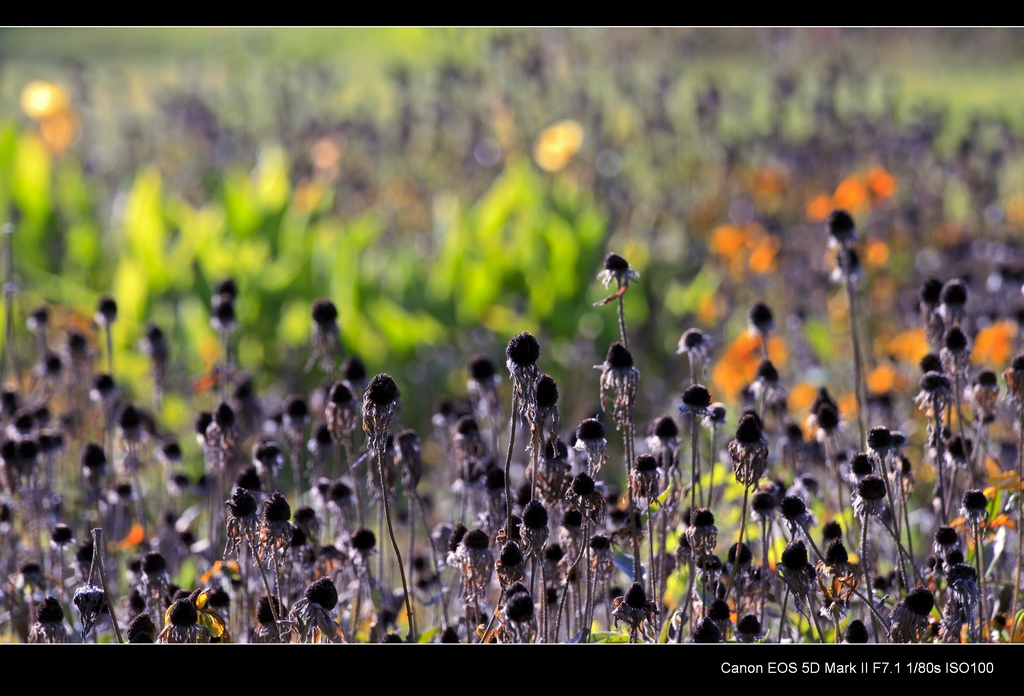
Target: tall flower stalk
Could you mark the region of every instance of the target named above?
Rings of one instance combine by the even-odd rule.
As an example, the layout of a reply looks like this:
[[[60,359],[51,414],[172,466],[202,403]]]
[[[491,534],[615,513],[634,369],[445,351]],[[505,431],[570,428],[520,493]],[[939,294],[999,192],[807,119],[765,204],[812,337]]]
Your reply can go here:
[[[370,448],[374,450],[377,462],[381,497],[388,533],[398,565],[402,583],[404,600],[410,627],[410,642],[415,642],[416,625],[401,553],[393,528],[388,491],[384,468],[389,426],[396,413],[400,394],[397,386],[390,375],[383,373],[372,378],[364,391],[363,416],[363,430],[367,433]]]

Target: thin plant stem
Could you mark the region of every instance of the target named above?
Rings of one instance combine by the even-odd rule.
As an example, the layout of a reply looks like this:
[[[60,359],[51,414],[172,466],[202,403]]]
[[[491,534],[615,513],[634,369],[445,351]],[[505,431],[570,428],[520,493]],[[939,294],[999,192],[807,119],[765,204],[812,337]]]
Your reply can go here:
[[[988,628],[986,589],[986,585],[984,573],[983,561],[984,551],[982,543],[982,530],[980,524],[975,530],[975,560],[979,583],[979,603],[980,607],[979,626],[979,640],[983,643],[987,643]]]
[[[124,643],[114,609],[115,605],[108,589],[104,561],[102,553],[103,545],[103,528],[95,528],[91,530],[93,542],[93,557],[92,562],[99,572],[101,585],[104,593],[108,611],[116,637],[118,643]]]
[[[409,594],[407,581],[401,554],[394,532],[391,519],[390,508],[384,474],[384,442],[380,442],[376,453],[383,505],[383,511],[391,543],[396,556],[403,588],[403,592],[410,629],[410,642],[415,642],[416,636],[416,627],[414,614]]]
[[[741,522],[738,536],[738,540],[735,546],[735,553],[733,566],[730,573],[726,591],[726,598],[731,593],[739,564],[740,552],[743,543],[747,518],[748,506],[750,490],[750,486],[744,486],[744,493],[743,506],[741,512]]]
[[[1011,628],[1010,643],[1015,642],[1017,631],[1018,615],[1022,570],[1024,566],[1024,528],[1024,491],[1018,491],[1017,500],[1017,523],[1018,527],[1017,540],[1017,553],[1013,587],[1014,587],[1011,617]],[[1019,407],[1018,452],[1018,475],[1017,484],[1019,489],[1024,479],[1024,403]]]
[[[509,429],[509,442],[504,470],[505,503],[506,511],[506,522],[505,529],[507,534],[511,535],[512,529],[512,502],[510,480],[510,474],[512,455],[514,446],[516,430],[515,418],[517,407],[517,399],[513,397]]]
[[[870,598],[873,591],[871,582],[870,569],[870,562],[868,537],[870,517],[865,514],[861,520],[861,561],[865,582],[865,591],[867,594],[868,603],[870,608]],[[879,626],[873,612],[871,612],[871,619],[874,630],[875,643],[879,643]]]
[[[866,436],[863,407],[864,401],[863,395],[864,391],[863,366],[861,351],[857,327],[858,323],[855,296],[852,277],[849,271],[850,265],[850,251],[844,246],[840,251],[847,256],[844,265],[847,270],[844,274],[846,291],[850,314],[850,328],[852,344],[854,353],[855,391],[857,410],[857,416],[860,440],[860,451],[864,451],[866,447]]]

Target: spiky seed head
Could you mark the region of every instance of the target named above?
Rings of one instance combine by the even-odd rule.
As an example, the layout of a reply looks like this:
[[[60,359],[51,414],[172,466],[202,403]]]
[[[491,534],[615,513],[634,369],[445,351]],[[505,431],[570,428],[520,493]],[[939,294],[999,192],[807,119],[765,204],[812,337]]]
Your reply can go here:
[[[968,342],[967,338],[963,331],[957,326],[952,326],[944,333],[943,343],[946,350],[956,353],[962,352],[967,348]]]
[[[473,550],[480,551],[486,550],[489,546],[489,539],[487,534],[483,529],[475,528],[466,533],[463,539],[463,543],[465,547]]]
[[[934,537],[935,542],[941,546],[951,546],[959,542],[959,536],[955,529],[951,526],[947,525],[942,525],[936,531]]]
[[[782,564],[787,568],[794,571],[801,571],[805,569],[808,563],[808,556],[806,547],[803,541],[799,540],[794,540],[789,543],[783,551],[781,558]]]
[[[868,434],[867,443],[869,448],[876,451],[890,448],[892,445],[892,437],[888,428],[879,426],[871,429]]]
[[[228,429],[234,426],[236,419],[234,410],[230,405],[225,402],[221,402],[217,407],[213,414],[213,421],[222,429]]]
[[[748,323],[757,333],[765,334],[774,330],[774,317],[771,309],[763,301],[757,301],[750,309],[748,315]]]
[[[371,379],[365,391],[364,398],[376,405],[382,407],[387,407],[394,403],[399,396],[399,391],[395,382],[391,376],[385,373],[377,375]]]
[[[559,395],[557,385],[554,379],[549,374],[542,374],[538,381],[536,393],[537,403],[540,408],[552,408],[556,405]]]
[[[592,494],[595,489],[595,483],[592,477],[585,472],[581,472],[574,477],[571,486],[573,493],[580,496],[586,496]]]
[[[530,332],[522,332],[512,337],[509,342],[506,349],[506,356],[508,361],[512,364],[522,367],[527,367],[536,363],[540,355],[540,348],[539,343],[535,337]]]
[[[338,591],[333,581],[328,576],[317,580],[310,584],[306,589],[304,593],[305,598],[311,603],[317,604],[329,611],[334,609],[338,601]]]
[[[646,472],[652,472],[656,470],[658,466],[658,462],[656,458],[649,454],[642,454],[637,456],[635,465],[637,472],[645,473]]]
[[[577,429],[577,439],[585,441],[590,440],[597,440],[604,439],[605,435],[605,430],[601,421],[595,418],[588,418],[581,421]]]
[[[883,499],[886,494],[885,483],[883,479],[877,475],[871,474],[860,480],[857,485],[857,492],[864,500],[875,501]]]
[[[780,504],[780,510],[784,518],[790,521],[795,521],[806,513],[806,505],[800,497],[792,495],[784,497]]]
[[[829,232],[836,241],[841,244],[846,244],[854,240],[856,236],[856,227],[853,218],[846,210],[840,209],[834,209],[829,215],[827,222]]]
[[[924,587],[916,587],[909,592],[904,600],[904,605],[917,616],[921,617],[925,617],[930,614],[934,606],[934,596],[932,592]]]
[[[522,623],[520,622],[530,621],[534,615],[534,603],[531,595],[527,592],[520,592],[511,597],[505,607],[505,613],[509,620]]]
[[[832,565],[843,563],[847,563],[849,559],[848,553],[841,539],[834,539],[827,547],[825,555],[825,560],[827,564]]]
[[[738,563],[741,565],[750,564],[752,559],[752,553],[749,547],[744,543],[739,543],[728,548],[727,559],[728,563],[737,563],[737,546],[739,547],[738,558]]]
[[[340,381],[335,381],[331,387],[328,396],[329,402],[339,406],[344,406],[350,404],[355,400],[351,390],[348,385]]]
[[[663,416],[654,423],[653,432],[656,437],[663,440],[670,440],[678,436],[679,432],[678,426],[675,421],[671,416]]]
[[[323,330],[335,329],[338,316],[338,312],[336,306],[331,300],[325,298],[316,300],[312,304],[312,308],[311,312],[313,320],[318,327]]]
[[[777,383],[779,380],[779,375],[777,370],[769,360],[766,359],[761,361],[756,370],[756,379],[760,380],[767,383]]]
[[[937,371],[928,371],[920,378],[920,386],[923,391],[931,394],[942,391],[948,391],[950,387],[950,381],[945,375]]]
[[[711,404],[711,399],[710,394],[706,387],[698,384],[693,384],[686,388],[682,396],[682,404],[690,409],[698,409],[703,410],[708,408]]]
[[[715,519],[713,512],[708,508],[700,508],[692,512],[691,523],[697,527],[705,527],[714,525]]]
[[[81,456],[81,464],[83,468],[91,470],[99,469],[106,465],[107,461],[106,455],[103,449],[100,445],[93,443],[88,443],[83,450]]]
[[[226,503],[233,517],[238,518],[246,517],[256,513],[258,506],[257,502],[251,491],[240,486],[235,488],[230,498]]]
[[[918,295],[919,302],[925,305],[933,307],[939,305],[943,285],[942,281],[934,277],[929,277],[921,284]]]
[[[743,444],[755,444],[760,443],[763,436],[763,429],[759,418],[754,413],[745,413],[741,418],[737,427],[735,439]]]
[[[343,363],[342,372],[344,379],[349,383],[354,385],[362,383],[367,378],[367,372],[364,362],[359,358],[355,356],[351,356]]]
[[[968,490],[963,497],[961,507],[968,512],[976,514],[983,513],[987,510],[988,501],[983,491],[979,490]]]
[[[524,526],[528,529],[541,529],[546,527],[548,523],[548,513],[541,501],[537,500],[531,500],[524,508],[522,517]]]
[[[647,605],[646,593],[642,584],[638,582],[634,582],[625,595],[625,603],[633,609],[644,609]]]
[[[714,621],[726,621],[730,620],[731,611],[728,603],[721,599],[716,598],[708,605],[706,615]]]
[[[616,341],[611,344],[607,353],[605,363],[609,367],[616,370],[633,368],[634,364],[633,357],[629,350],[620,342]]]
[[[615,253],[608,253],[604,260],[604,269],[616,273],[621,273],[626,271],[630,268],[628,262],[621,256]]]
[[[591,538],[589,546],[591,550],[597,552],[604,551],[611,548],[611,541],[607,536],[601,535],[596,535]]]
[[[265,594],[260,597],[257,608],[256,614],[257,620],[261,625],[268,626],[274,623],[274,617],[275,613],[280,614],[280,606],[277,600],[276,596],[269,596]]]
[[[102,325],[107,325],[112,324],[117,320],[118,310],[117,304],[113,297],[109,296],[102,296],[98,302],[96,318],[98,323]]]
[[[504,566],[514,566],[523,563],[524,557],[519,547],[516,543],[509,543],[504,545],[499,555],[499,562]]]
[[[982,369],[975,378],[975,384],[984,387],[997,387],[997,375],[992,369]]]
[[[862,621],[858,619],[854,619],[848,625],[844,635],[844,641],[849,644],[860,644],[869,642],[869,635],[866,627]]]
[[[919,360],[919,367],[922,373],[925,374],[929,372],[937,372],[941,373],[943,370],[942,364],[940,356],[934,353],[928,353]]]
[[[267,522],[287,522],[291,516],[291,508],[285,496],[279,492],[276,492],[264,502],[264,517]]]
[[[702,644],[717,643],[721,642],[721,631],[710,617],[705,616],[699,623],[693,635],[693,642]]]
[[[857,453],[852,457],[850,464],[852,473],[856,476],[861,477],[867,476],[873,472],[874,466],[870,458],[864,453]]]
[[[951,279],[944,284],[941,291],[940,298],[941,304],[953,307],[962,307],[966,304],[968,297],[967,285],[961,279]]]
[[[489,356],[478,354],[471,357],[466,365],[471,379],[479,383],[485,383],[493,379],[497,374],[494,363]]]

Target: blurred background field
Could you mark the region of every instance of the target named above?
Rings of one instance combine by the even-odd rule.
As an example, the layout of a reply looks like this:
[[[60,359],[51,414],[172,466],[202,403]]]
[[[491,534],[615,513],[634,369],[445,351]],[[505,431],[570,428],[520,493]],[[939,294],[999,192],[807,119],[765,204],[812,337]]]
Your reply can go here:
[[[625,305],[643,383],[637,418],[642,422],[673,410],[688,370],[675,348],[683,330],[696,325],[713,336],[721,359],[709,385],[715,398],[734,404],[752,378],[759,356],[744,340],[747,309],[764,298],[777,312],[782,368],[798,414],[820,383],[832,384],[850,404],[849,346],[844,294],[832,285],[822,220],[834,204],[851,209],[861,230],[871,311],[864,321],[875,395],[916,382],[916,362],[928,348],[913,329],[921,274],[947,275],[996,257],[968,246],[974,240],[1013,243],[1001,250],[1011,267],[1024,223],[1024,167],[1018,142],[1024,122],[1024,41],[1015,29],[686,29],[682,28],[58,29],[0,29],[0,207],[14,223],[16,360],[26,375],[36,360],[23,321],[34,308],[49,303],[55,329],[75,327],[96,338],[92,316],[99,296],[110,292],[120,305],[114,336],[118,374],[130,397],[144,403],[150,390],[148,357],[138,348],[150,321],[165,330],[172,348],[169,384],[160,420],[169,430],[185,430],[197,411],[215,406],[216,394],[201,387],[220,357],[220,341],[209,320],[212,286],[230,276],[239,287],[235,357],[270,405],[324,382],[323,373],[301,369],[310,356],[311,301],[327,296],[338,305],[344,355],[362,357],[370,374],[389,371],[406,394],[402,420],[424,432],[436,398],[465,392],[465,362],[476,351],[499,358],[510,335],[529,329],[541,339],[543,369],[557,378],[571,424],[595,411],[598,395],[594,369],[618,333],[613,310],[592,305],[606,293],[595,278],[607,251],[621,253],[642,276]],[[974,361],[1002,370],[1017,337],[1009,282],[980,301],[994,307],[975,328],[1000,330]]]

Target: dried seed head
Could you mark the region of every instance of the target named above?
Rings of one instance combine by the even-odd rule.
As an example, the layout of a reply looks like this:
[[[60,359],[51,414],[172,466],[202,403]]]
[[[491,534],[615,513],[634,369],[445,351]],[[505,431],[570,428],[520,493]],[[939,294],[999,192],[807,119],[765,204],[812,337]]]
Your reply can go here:
[[[748,316],[748,323],[752,330],[760,334],[767,334],[775,330],[774,315],[768,305],[760,301],[754,304],[749,311]]]
[[[230,405],[225,402],[221,402],[213,413],[213,421],[221,429],[226,430],[234,426],[236,419],[234,410]]]
[[[250,490],[240,486],[235,488],[230,498],[226,503],[233,518],[245,518],[256,514],[258,507],[257,501]]]
[[[916,587],[909,592],[904,600],[904,605],[915,614],[922,617],[928,616],[931,612],[934,606],[934,596],[932,592],[924,587]]]
[[[353,548],[361,552],[368,552],[375,548],[376,542],[374,532],[366,528],[362,528],[355,531],[351,534],[350,540]]]
[[[97,306],[96,321],[101,325],[106,326],[114,323],[117,318],[118,310],[116,301],[111,296],[104,296],[100,298]]]
[[[540,408],[553,408],[556,404],[559,396],[556,383],[550,375],[546,374],[542,374],[537,384],[537,403]]]
[[[328,611],[333,610],[338,601],[338,591],[333,581],[328,576],[317,580],[309,585],[304,592],[304,597],[311,603],[319,605]]]
[[[966,336],[962,330],[957,326],[952,326],[944,333],[943,344],[945,349],[954,353],[959,353],[965,351],[968,345],[968,341]]]
[[[682,404],[690,412],[705,412],[711,405],[711,399],[710,394],[706,387],[698,384],[694,384],[686,388],[682,396]]]
[[[828,565],[834,565],[842,563],[849,563],[849,558],[848,553],[842,541],[838,539],[831,541],[826,550],[825,560]]]
[[[941,290],[940,299],[941,304],[950,307],[962,307],[966,304],[968,297],[967,285],[961,279],[952,279],[944,284]]]
[[[745,413],[741,418],[737,427],[735,439],[739,442],[746,445],[758,444],[762,441],[763,435],[762,425],[758,416],[752,413]]]
[[[713,512],[708,508],[699,508],[692,513],[691,518],[691,525],[698,527],[705,527],[714,525],[715,519]]]
[[[332,301],[328,299],[317,299],[312,304],[312,318],[316,325],[323,330],[335,330],[338,316],[338,312],[336,307]]]
[[[577,429],[577,439],[582,441],[595,440],[601,440],[605,438],[605,430],[601,421],[595,418],[588,418],[581,421]]]
[[[796,496],[787,496],[780,502],[780,510],[784,518],[790,521],[795,521],[802,517],[807,511],[805,502],[800,498]]]
[[[395,402],[399,396],[399,390],[393,379],[387,373],[382,373],[371,379],[365,391],[364,398],[380,407],[387,407]]]
[[[604,260],[604,269],[616,273],[625,272],[629,267],[628,262],[621,256],[615,253],[608,253]]]
[[[656,458],[649,454],[642,454],[637,456],[635,467],[637,472],[643,473],[647,473],[656,471],[658,466],[658,462]]]
[[[81,456],[81,464],[83,468],[90,470],[97,470],[105,466],[107,462],[106,454],[100,445],[93,443],[88,443],[83,450]]]
[[[522,518],[524,526],[528,529],[537,529],[546,528],[548,524],[548,514],[543,504],[538,500],[532,500],[524,507]]]
[[[265,501],[263,514],[266,521],[271,523],[280,522],[287,522],[291,516],[291,508],[285,496],[279,492],[275,492],[272,496]]]
[[[634,363],[633,358],[629,350],[621,342],[613,342],[609,348],[606,356],[605,365],[609,368],[615,370],[625,370],[633,367]]]
[[[693,643],[707,644],[720,643],[722,640],[721,631],[711,618],[706,616],[699,623],[695,631],[692,639]]]
[[[844,642],[850,644],[860,644],[869,642],[869,635],[866,626],[858,619],[854,619],[848,625],[844,635]]]
[[[876,427],[869,430],[867,441],[868,447],[877,451],[889,449],[892,445],[892,438],[889,429],[884,427]]]
[[[918,297],[920,303],[929,307],[935,307],[939,304],[943,286],[942,281],[934,277],[928,277],[922,284],[919,290]]]
[[[477,551],[487,550],[490,542],[487,534],[483,529],[475,528],[466,533],[462,540],[462,544],[467,548]]]
[[[579,496],[587,496],[594,492],[595,488],[595,482],[587,473],[581,472],[572,480],[571,488],[574,493]]]
[[[864,453],[856,453],[850,461],[851,472],[859,479],[872,474],[874,470],[874,466],[870,458]]]
[[[472,356],[468,362],[468,371],[471,379],[481,385],[485,384],[492,383],[497,375],[494,363],[491,358],[485,355],[479,354]]]
[[[802,571],[808,566],[808,556],[806,547],[803,541],[795,540],[789,543],[784,550],[781,556],[782,564],[787,568],[794,571]]]
[[[663,416],[654,422],[653,433],[658,439],[669,441],[678,436],[679,432],[678,426],[675,421],[671,416]]]
[[[744,543],[739,543],[729,547],[727,554],[727,561],[731,564],[737,563],[737,547],[739,547],[738,558],[738,563],[741,565],[747,565],[751,563],[752,557],[752,553],[749,547]]]
[[[506,356],[510,366],[514,365],[522,367],[534,365],[540,357],[540,347],[536,338],[530,332],[522,332],[512,337],[509,342],[506,349]]]
[[[847,211],[840,209],[835,209],[830,214],[828,218],[828,230],[834,241],[841,246],[845,246],[856,240],[856,228],[852,217]]]

